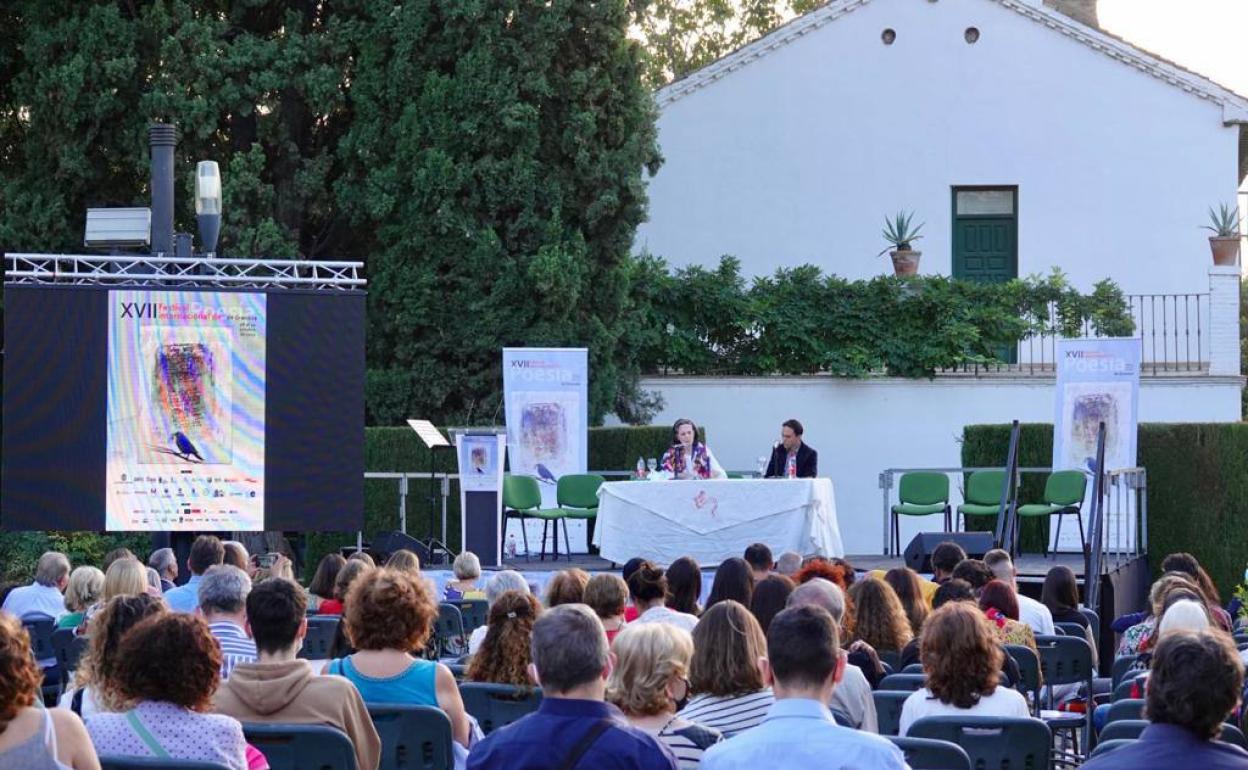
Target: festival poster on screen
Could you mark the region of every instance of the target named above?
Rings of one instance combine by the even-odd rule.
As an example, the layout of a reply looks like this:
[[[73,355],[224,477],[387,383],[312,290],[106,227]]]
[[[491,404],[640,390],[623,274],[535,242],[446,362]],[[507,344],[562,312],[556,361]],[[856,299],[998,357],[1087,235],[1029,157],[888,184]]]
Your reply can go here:
[[[504,391],[508,446],[511,473],[534,476],[538,481],[542,492],[543,508],[557,507],[556,488],[558,478],[565,474],[586,472],[588,415],[587,390],[587,349],[504,348],[503,353]],[[569,522],[569,534],[576,542],[584,528],[583,521]],[[540,522],[529,522],[537,525],[529,528],[530,543],[537,543],[541,533]]]
[[[1100,338],[1096,339],[1064,339],[1057,342],[1057,376],[1052,467],[1056,469],[1077,469],[1089,474],[1095,473],[1098,427],[1101,422],[1106,423],[1105,468],[1109,471],[1136,467],[1136,454],[1141,341],[1136,338]],[[1113,500],[1105,506],[1104,534],[1106,543],[1127,548],[1133,543],[1135,530],[1133,501],[1125,498],[1121,501]],[[1077,523],[1068,515],[1063,523],[1060,542],[1056,538],[1056,518],[1051,526],[1051,549],[1059,551],[1080,551]],[[1092,479],[1090,475],[1082,512],[1085,529],[1091,512]]]
[[[107,499],[106,526],[108,530],[255,531],[263,530],[266,372],[266,296],[260,293],[110,290],[107,421]]]

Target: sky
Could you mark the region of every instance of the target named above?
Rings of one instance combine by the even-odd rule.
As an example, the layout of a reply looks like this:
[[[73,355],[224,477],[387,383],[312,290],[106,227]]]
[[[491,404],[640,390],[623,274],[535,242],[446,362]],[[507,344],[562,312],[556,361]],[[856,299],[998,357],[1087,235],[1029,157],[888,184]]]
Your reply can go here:
[[[1098,0],[1099,22],[1103,29],[1205,76],[1243,95],[1248,96],[1248,0]]]

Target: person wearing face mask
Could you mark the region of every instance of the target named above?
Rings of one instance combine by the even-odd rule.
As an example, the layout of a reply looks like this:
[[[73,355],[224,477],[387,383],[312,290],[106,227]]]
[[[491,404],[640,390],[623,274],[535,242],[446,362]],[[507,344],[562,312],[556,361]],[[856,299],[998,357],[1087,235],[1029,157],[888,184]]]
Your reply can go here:
[[[699,766],[704,752],[724,739],[720,731],[681,718],[676,714],[688,702],[690,689],[687,675],[693,652],[692,636],[682,629],[666,624],[657,623],[628,626],[617,637],[613,648],[618,661],[608,682],[607,700],[621,709],[630,724],[655,737],[672,751],[682,770],[691,770]]]
[[[727,474],[706,445],[697,439],[698,429],[691,419],[684,418],[676,420],[672,430],[671,446],[664,453],[660,462],[660,467],[677,479],[727,479]]]

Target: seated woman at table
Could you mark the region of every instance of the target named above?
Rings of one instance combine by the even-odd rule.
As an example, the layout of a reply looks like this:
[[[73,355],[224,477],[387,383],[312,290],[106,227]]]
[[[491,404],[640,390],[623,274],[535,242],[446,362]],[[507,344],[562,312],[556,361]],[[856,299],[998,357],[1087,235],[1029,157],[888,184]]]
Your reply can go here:
[[[660,467],[677,479],[692,479],[727,478],[725,471],[705,444],[697,440],[697,429],[692,420],[681,418],[673,424],[671,446],[662,456]]]

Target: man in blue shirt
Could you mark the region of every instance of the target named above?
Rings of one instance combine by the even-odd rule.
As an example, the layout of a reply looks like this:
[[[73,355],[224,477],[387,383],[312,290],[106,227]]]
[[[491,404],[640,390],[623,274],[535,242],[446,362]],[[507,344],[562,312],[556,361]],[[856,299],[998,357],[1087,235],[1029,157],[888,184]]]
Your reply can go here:
[[[200,535],[192,545],[188,561],[191,577],[185,585],[173,589],[165,593],[164,598],[173,611],[193,613],[198,607],[198,589],[203,575],[210,567],[224,563],[224,547],[219,538],[212,535]]]
[[[840,656],[837,625],[826,609],[814,605],[789,608],[774,616],[767,633],[768,657],[762,660],[765,681],[772,686],[776,700],[763,723],[709,749],[703,756],[700,770],[758,770],[762,768],[819,768],[823,770],[903,770],[907,767],[901,750],[883,737],[837,725],[827,706],[836,685],[842,678],[845,662]]]
[[[1166,633],[1155,648],[1145,689],[1145,712],[1151,722],[1134,743],[1090,760],[1083,767],[1087,770],[1169,770],[1182,767],[1198,767],[1204,770],[1248,769],[1248,751],[1217,739],[1224,720],[1237,705],[1244,677],[1242,666],[1230,637],[1220,630],[1208,629],[1200,631],[1177,630]]]
[[[581,604],[568,604],[545,611],[533,625],[529,676],[543,688],[543,698],[537,711],[492,733],[472,749],[466,766],[471,770],[678,770],[678,764],[668,749],[648,734],[629,725],[617,708],[604,702],[607,681],[614,664],[602,624],[592,610]]]

